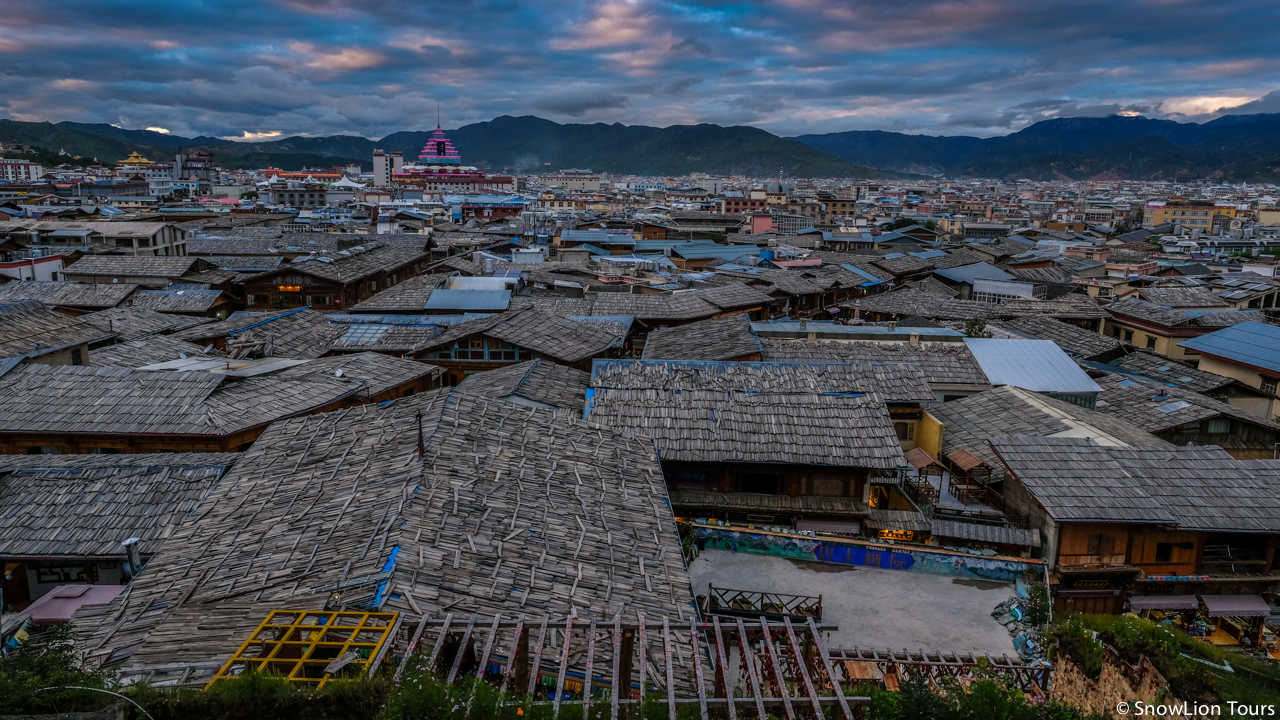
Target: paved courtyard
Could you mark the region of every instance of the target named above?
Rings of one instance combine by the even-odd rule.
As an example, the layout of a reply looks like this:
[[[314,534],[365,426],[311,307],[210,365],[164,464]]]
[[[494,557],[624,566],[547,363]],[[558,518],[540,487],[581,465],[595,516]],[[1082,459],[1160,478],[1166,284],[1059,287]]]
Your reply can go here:
[[[991,609],[1014,593],[1013,584],[864,567],[785,559],[776,557],[707,549],[689,567],[695,595],[706,595],[708,583],[720,588],[823,596],[823,623],[840,627],[830,638],[831,647],[872,649],[921,650],[1015,656],[1010,635],[990,616]]]

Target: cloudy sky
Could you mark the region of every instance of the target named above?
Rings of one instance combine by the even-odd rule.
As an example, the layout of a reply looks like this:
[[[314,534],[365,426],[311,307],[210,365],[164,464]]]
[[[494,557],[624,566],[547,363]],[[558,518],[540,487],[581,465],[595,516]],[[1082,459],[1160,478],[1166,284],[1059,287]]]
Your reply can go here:
[[[758,0],[751,2],[674,1],[354,0],[11,2],[0,25],[0,117],[22,120],[105,122],[128,128],[163,128],[176,134],[258,139],[283,135],[354,134],[377,138],[393,131],[434,128],[438,100],[446,128],[508,115],[532,114],[561,122],[615,122],[664,126],[690,123],[751,124],[782,135],[864,129],[951,135],[1001,135],[1048,117],[1122,113],[1200,121],[1225,112],[1280,112],[1280,1],[1267,0]]]

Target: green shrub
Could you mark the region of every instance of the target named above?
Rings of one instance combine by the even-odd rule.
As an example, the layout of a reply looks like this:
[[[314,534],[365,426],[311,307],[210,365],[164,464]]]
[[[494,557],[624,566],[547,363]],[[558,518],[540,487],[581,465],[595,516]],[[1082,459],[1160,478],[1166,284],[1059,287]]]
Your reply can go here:
[[[36,714],[59,712],[92,711],[120,701],[105,693],[88,690],[74,690],[69,687],[93,688],[104,690],[113,690],[104,673],[81,671],[74,653],[69,626],[62,624],[33,633],[29,640],[0,661],[0,715]]]
[[[1100,641],[1095,638],[1092,630],[1086,625],[1082,616],[1072,614],[1065,622],[1061,622],[1047,629],[1044,634],[1053,644],[1053,659],[1058,662],[1064,657],[1069,657],[1090,679],[1099,679],[1105,660],[1105,650]]]

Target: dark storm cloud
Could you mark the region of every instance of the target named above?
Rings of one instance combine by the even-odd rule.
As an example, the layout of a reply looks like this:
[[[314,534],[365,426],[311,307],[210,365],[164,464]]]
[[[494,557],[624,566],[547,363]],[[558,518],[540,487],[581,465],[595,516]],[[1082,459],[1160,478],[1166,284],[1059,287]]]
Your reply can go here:
[[[747,123],[784,134],[862,129],[986,135],[1010,132],[1045,118],[1120,113],[1202,120],[1226,113],[1280,112],[1280,47],[1265,29],[1280,21],[1280,5],[1271,0],[1241,0],[1214,4],[1176,0],[1066,0],[1055,4],[1019,0],[756,0],[570,0],[566,2],[338,0],[175,2],[142,6],[129,0],[91,2],[14,4],[0,28],[0,116],[26,120],[67,120],[164,127],[177,134],[359,134],[372,137],[434,125],[437,99],[449,127],[508,114],[536,113],[554,120],[661,125],[698,122]]]

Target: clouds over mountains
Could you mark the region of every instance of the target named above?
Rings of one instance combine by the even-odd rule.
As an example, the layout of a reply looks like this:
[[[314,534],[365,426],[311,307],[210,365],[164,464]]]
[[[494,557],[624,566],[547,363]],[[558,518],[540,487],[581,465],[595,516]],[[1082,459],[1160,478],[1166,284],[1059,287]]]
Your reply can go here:
[[[162,127],[181,135],[357,134],[375,138],[396,129],[432,127],[438,99],[449,127],[527,111],[563,121],[662,125],[707,122],[754,125],[782,134],[878,129],[949,134],[1000,135],[1050,117],[1122,114],[1207,119],[1234,105],[1233,113],[1280,110],[1280,48],[1266,29],[1280,21],[1280,6],[1271,0],[1208,3],[1173,0],[1067,0],[1054,4],[1015,0],[838,0],[518,2],[514,0],[436,1],[367,0],[362,2],[232,0],[139,5],[126,0],[75,3],[27,3],[14,6],[0,30],[0,118],[114,123],[126,127]]]

